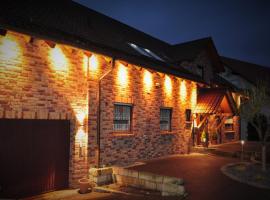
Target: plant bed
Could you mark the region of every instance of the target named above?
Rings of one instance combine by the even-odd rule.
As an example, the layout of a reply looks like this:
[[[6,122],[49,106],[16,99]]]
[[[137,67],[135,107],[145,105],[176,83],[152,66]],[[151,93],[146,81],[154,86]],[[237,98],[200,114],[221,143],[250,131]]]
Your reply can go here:
[[[241,163],[236,163],[228,164],[222,167],[221,170],[224,174],[231,178],[240,182],[248,184],[257,187],[261,188],[270,189],[270,168],[268,167],[266,171],[262,171],[261,169],[261,165],[257,164],[244,162],[239,162]]]

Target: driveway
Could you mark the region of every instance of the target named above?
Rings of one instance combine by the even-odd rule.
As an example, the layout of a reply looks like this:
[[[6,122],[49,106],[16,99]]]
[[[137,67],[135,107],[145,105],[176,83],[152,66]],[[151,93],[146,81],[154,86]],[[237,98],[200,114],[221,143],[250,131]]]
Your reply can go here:
[[[130,168],[132,169],[150,172],[158,174],[177,177],[182,178],[186,181],[185,184],[186,189],[189,194],[188,200],[239,200],[243,199],[248,200],[270,200],[270,190],[258,189],[232,180],[221,173],[220,168],[225,164],[238,161],[237,159],[216,156],[201,154],[192,154],[188,155],[178,156],[168,158],[151,161],[148,162],[144,165],[137,166]]]

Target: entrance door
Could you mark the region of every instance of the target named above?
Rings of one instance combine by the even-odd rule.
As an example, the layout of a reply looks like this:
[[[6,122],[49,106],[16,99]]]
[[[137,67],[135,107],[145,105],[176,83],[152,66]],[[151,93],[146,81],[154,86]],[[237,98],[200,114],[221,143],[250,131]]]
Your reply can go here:
[[[62,189],[68,187],[69,159],[69,136],[70,134],[69,121],[63,120],[28,120],[0,119],[0,198],[16,198],[30,196],[54,190]]]

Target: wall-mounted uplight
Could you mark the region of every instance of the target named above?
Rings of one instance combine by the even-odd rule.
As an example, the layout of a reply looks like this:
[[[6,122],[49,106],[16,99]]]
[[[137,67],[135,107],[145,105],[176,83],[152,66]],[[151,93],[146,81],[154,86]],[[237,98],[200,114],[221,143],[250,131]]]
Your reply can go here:
[[[79,112],[76,114],[76,118],[79,125],[80,126],[84,126],[84,123],[87,116],[87,113],[82,111],[80,112]]]
[[[45,43],[51,48],[55,48],[56,44],[57,43],[47,40],[45,40]]]
[[[76,136],[76,140],[79,144],[79,157],[83,157],[84,155],[83,146],[84,148],[84,143],[86,143],[86,134],[84,130],[84,127],[82,126],[80,126],[77,131]]]
[[[83,110],[78,112],[77,111],[76,116],[78,128],[76,134],[76,142],[79,143],[79,157],[83,157],[84,156],[84,152],[83,148],[87,141],[87,140],[86,134],[87,112]]]
[[[157,88],[157,89],[161,87],[160,83],[156,82],[155,84],[155,88]]]

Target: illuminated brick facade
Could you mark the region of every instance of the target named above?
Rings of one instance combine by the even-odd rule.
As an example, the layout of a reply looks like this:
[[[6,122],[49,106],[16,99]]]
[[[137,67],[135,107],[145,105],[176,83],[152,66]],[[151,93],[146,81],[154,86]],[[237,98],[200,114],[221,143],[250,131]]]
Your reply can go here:
[[[0,118],[37,119],[67,119],[71,121],[70,143],[70,186],[76,186],[78,179],[87,175],[89,167],[97,164],[95,160],[96,154],[97,111],[98,103],[97,95],[98,89],[98,79],[112,68],[111,58],[89,53],[89,59],[85,51],[65,45],[56,44],[53,49],[43,40],[39,39],[29,42],[29,36],[8,31],[7,36],[0,36]],[[178,78],[129,64],[125,65],[117,59],[112,71],[101,81],[101,165],[129,163],[138,160],[154,158],[171,154],[188,152],[191,133],[190,128],[186,128],[185,115],[185,109],[193,109],[196,103],[197,92],[196,83],[191,81]],[[128,103],[132,105],[132,131],[123,133],[113,132],[113,107],[115,102],[122,103]],[[167,107],[172,108],[172,129],[169,133],[160,131],[160,107]]]

